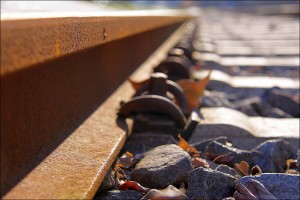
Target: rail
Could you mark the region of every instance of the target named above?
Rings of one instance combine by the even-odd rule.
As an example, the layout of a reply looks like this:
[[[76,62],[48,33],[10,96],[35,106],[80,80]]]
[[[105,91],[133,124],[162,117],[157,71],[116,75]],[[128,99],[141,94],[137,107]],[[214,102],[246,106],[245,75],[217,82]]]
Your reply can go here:
[[[129,98],[134,92],[125,80],[129,75],[143,63],[150,54],[176,30],[178,31],[157,50],[161,52],[177,38],[182,29],[183,23],[193,17],[182,11],[176,11],[160,13],[146,11],[142,13],[116,12],[101,14],[88,12],[84,14],[72,13],[67,15],[60,13],[47,13],[43,15],[39,12],[19,14],[11,13],[4,13],[1,23],[1,173],[1,195],[3,199],[30,198],[55,198],[59,199],[66,198],[71,199],[92,198],[125,141],[130,132],[129,128],[130,121],[118,121],[116,114],[121,99]],[[143,67],[150,69],[154,61],[149,59]],[[155,53],[159,57],[163,54]]]

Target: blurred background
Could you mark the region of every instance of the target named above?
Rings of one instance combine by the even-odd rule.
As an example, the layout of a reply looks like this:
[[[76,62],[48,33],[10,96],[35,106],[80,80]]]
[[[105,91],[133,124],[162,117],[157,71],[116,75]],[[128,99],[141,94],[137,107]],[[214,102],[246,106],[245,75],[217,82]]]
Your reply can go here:
[[[100,10],[117,10],[146,9],[177,9],[191,7],[195,6],[204,8],[213,7],[219,7],[223,9],[231,9],[245,11],[254,11],[270,13],[288,13],[299,13],[299,0],[289,0],[273,1],[263,0],[259,1],[239,0],[230,0],[214,1],[202,0],[194,1],[182,0],[170,1],[132,0],[92,0],[70,1],[11,1],[7,0],[5,1],[1,1],[1,10],[19,10],[51,11],[82,11],[93,10],[91,11]]]

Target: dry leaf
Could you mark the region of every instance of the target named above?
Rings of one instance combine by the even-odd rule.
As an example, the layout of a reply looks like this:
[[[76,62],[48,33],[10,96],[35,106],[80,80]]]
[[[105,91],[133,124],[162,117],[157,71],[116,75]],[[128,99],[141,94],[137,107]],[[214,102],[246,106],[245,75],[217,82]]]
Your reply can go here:
[[[188,152],[191,156],[195,157],[199,157],[200,155],[198,151],[193,147],[189,145],[187,141],[182,138],[180,134],[178,135],[179,141],[178,146],[182,148],[184,151]]]
[[[125,151],[125,155],[128,157],[133,157],[133,154],[131,152],[127,151],[126,153]]]
[[[288,159],[287,161],[286,159],[286,169],[288,170],[292,168],[297,168],[297,160],[292,159]]]
[[[248,176],[249,174],[249,164],[245,161],[241,161],[240,163],[236,163],[234,169],[243,176]]]
[[[225,154],[222,154],[222,155],[214,153],[206,152],[206,156],[209,157],[210,161],[211,159],[213,163],[224,164],[226,165],[231,164],[234,158],[234,157],[230,155],[230,152]]]
[[[258,165],[256,165],[252,167],[251,170],[251,174],[252,176],[262,174],[262,171]]]
[[[198,106],[199,99],[202,95],[203,96],[204,91],[210,79],[211,71],[210,69],[209,73],[204,79],[197,81],[189,79],[185,79],[177,81],[178,84],[183,88],[184,92],[185,95],[188,101],[189,106],[189,110],[190,112],[195,108]]]
[[[128,152],[125,153],[125,154],[120,157],[117,161],[118,166],[122,168],[128,169],[132,168],[137,164],[138,160],[136,159],[135,158],[132,153]]]
[[[118,162],[114,167],[113,171],[115,175],[116,176],[118,181],[124,180],[128,180],[128,178],[126,174],[121,167],[122,167],[122,164],[118,164]]]
[[[128,80],[131,84],[132,86],[135,90],[136,91],[142,87],[148,84],[148,83],[150,79],[146,79],[140,82],[136,82],[132,80],[129,78],[128,79]]]
[[[200,167],[202,167],[209,168],[209,165],[205,159],[199,158],[192,158],[192,163],[193,169]]]
[[[118,180],[128,180],[128,178],[124,170],[128,170],[127,171],[131,169],[138,163],[138,159],[135,159],[135,158],[132,153],[128,152],[127,152],[124,154],[119,158],[118,159],[115,165],[113,170]]]
[[[144,193],[146,193],[150,191],[150,189],[142,186],[138,183],[134,181],[126,181],[126,182],[122,184],[119,186],[119,190],[135,190],[140,191]]]

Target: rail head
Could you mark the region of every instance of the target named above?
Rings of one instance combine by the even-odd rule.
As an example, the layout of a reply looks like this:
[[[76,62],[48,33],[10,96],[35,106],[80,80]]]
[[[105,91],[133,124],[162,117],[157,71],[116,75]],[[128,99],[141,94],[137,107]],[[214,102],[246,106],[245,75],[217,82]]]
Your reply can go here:
[[[34,10],[32,11],[20,11],[5,9],[1,9],[1,76],[24,68],[37,65],[47,61],[55,59],[106,43],[169,25],[177,23],[183,22],[192,17],[191,13],[186,10],[145,10],[123,11],[105,11],[101,10],[75,11],[49,11],[43,12]],[[68,5],[73,6],[71,1]]]

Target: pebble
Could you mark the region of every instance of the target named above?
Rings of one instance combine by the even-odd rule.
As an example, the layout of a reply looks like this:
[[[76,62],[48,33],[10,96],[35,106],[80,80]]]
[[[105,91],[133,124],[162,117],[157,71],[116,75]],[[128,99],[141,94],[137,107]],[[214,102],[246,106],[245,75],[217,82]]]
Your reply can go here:
[[[177,143],[177,142],[172,135],[163,133],[164,132],[156,131],[145,131],[147,132],[140,133],[136,133],[132,134],[124,146],[121,153],[126,153],[124,152],[128,151],[134,154],[134,155],[146,152],[156,147],[167,144],[173,144]]]
[[[259,145],[255,148],[252,150],[253,154],[252,159],[252,163],[259,166],[265,174],[266,172],[273,173],[281,173],[285,171],[284,169],[286,162],[287,159],[295,157],[295,155],[293,155],[293,148],[289,142],[285,141],[282,139],[277,139],[273,140],[268,140]],[[254,154],[256,153],[254,152],[260,152],[258,153]]]
[[[294,100],[293,99],[291,95],[290,95],[286,92],[278,87],[274,87],[265,91],[265,92],[263,96],[268,102],[271,106],[278,108],[283,111],[294,117],[299,117],[300,110],[299,103]]]
[[[233,194],[235,190],[235,183],[238,179],[230,175],[217,171],[200,167],[195,169],[189,173],[188,180],[188,186],[187,195],[189,199],[224,199],[222,198],[233,196]]]
[[[217,155],[221,155],[228,154],[231,158],[232,156],[232,161],[229,163],[225,163],[233,167],[234,162],[235,163],[239,163],[243,160],[247,162],[251,162],[251,160],[252,152],[235,148],[230,146],[225,145],[215,141],[212,141],[206,148],[206,152],[207,154],[212,153]]]
[[[159,190],[155,189],[151,189],[141,200],[158,199],[169,199],[184,200],[188,199],[186,195],[181,192],[180,190],[175,187],[171,185],[166,188],[167,189]]]
[[[294,118],[291,115],[279,109],[280,108],[273,107],[267,102],[262,99],[261,97],[255,96],[254,97],[250,97],[246,99],[243,99],[239,101],[236,101],[233,108],[249,116],[260,116],[264,117],[281,118]]]
[[[113,190],[109,191],[100,193],[99,194],[95,196],[94,200],[139,200],[143,197],[143,193],[135,190],[128,190],[124,191],[120,190]]]
[[[201,142],[194,143],[190,145],[195,148],[197,150],[201,152],[204,152],[206,148],[207,145],[214,141],[218,142],[222,144],[226,144],[228,141],[227,142],[227,137],[223,136],[219,136],[221,137],[212,138],[200,141]]]
[[[230,108],[234,106],[233,105],[229,100],[229,96],[226,93],[217,91],[205,91],[204,97],[203,95],[201,98],[200,103],[202,107],[226,107]]]
[[[212,91],[206,91],[204,96],[200,100],[200,107],[225,107],[237,110],[249,116],[258,116],[276,118],[292,118],[300,116],[300,110],[299,102],[294,100],[292,94],[289,94],[289,92],[284,91],[278,87],[262,90],[261,94],[255,94],[258,92],[253,92],[253,94],[249,91],[236,91],[231,87],[223,83],[216,81],[212,81],[207,88]],[[240,94],[237,96],[237,92]]]
[[[238,178],[240,177],[233,168],[230,167],[226,165],[221,164],[221,165],[218,166],[215,170],[223,173],[231,175],[237,178]]]
[[[272,194],[278,199],[300,199],[300,191],[299,187],[300,181],[300,177],[299,175],[295,175],[276,173],[263,173],[263,174],[256,176],[247,176],[240,178],[240,182],[245,185],[246,184],[252,179],[256,180],[263,184],[268,191]]]
[[[112,189],[116,184],[116,178],[111,168],[106,175],[98,191],[106,191]]]
[[[180,147],[174,144],[170,144],[168,145],[164,145],[157,147],[146,153],[144,157],[136,166],[131,175],[131,179],[137,182],[146,187],[153,188],[165,188],[170,185],[177,185],[181,182],[186,182],[187,178],[188,172],[192,170],[191,158],[189,154],[181,149]]]

